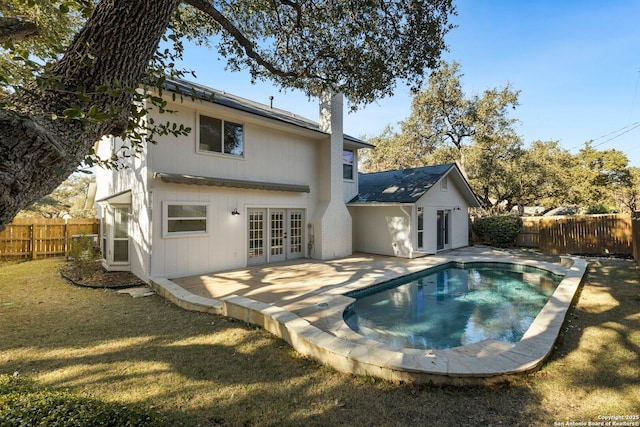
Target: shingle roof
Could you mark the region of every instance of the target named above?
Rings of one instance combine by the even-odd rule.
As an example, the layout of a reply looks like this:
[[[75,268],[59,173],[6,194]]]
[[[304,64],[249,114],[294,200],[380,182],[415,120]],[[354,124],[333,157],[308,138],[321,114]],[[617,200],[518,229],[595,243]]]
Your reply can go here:
[[[445,175],[453,168],[457,168],[454,163],[400,170],[365,174],[359,174],[359,193],[355,198],[350,201],[350,204],[367,203],[415,203],[425,194]]]
[[[202,100],[259,116],[275,120],[310,130],[325,133],[320,130],[319,123],[287,111],[275,108],[215,89],[185,80],[175,78],[166,80],[163,85],[166,90],[188,96],[194,96]],[[368,147],[374,146],[360,139],[345,134],[343,136],[345,140]]]

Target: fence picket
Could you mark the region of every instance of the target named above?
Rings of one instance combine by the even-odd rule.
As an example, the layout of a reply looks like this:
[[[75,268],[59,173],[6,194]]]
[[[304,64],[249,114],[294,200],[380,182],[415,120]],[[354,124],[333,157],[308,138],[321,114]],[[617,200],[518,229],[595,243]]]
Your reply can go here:
[[[636,252],[640,253],[640,224],[640,212],[636,212],[633,221],[629,214],[606,215],[593,215],[523,218],[523,229],[517,240],[518,245],[529,247],[536,247],[545,253],[552,254],[572,253],[579,254],[600,254],[607,253],[621,255],[629,255]]]
[[[74,235],[83,234],[99,234],[99,219],[71,219],[17,218],[0,233],[0,258],[6,259],[17,258],[29,258],[34,259],[42,257],[68,256],[71,246],[70,241]]]

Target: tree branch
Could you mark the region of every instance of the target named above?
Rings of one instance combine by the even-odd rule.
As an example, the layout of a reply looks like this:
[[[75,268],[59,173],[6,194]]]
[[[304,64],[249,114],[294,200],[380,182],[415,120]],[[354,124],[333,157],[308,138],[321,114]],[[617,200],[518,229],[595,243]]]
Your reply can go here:
[[[247,56],[255,61],[271,73],[279,77],[287,79],[296,78],[321,78],[320,76],[310,75],[306,73],[301,73],[289,72],[276,67],[275,65],[265,59],[256,51],[253,43],[245,37],[243,33],[217,9],[210,3],[205,0],[182,0],[187,4],[208,15],[221,25],[240,45],[244,50]]]
[[[39,35],[39,30],[36,24],[32,22],[26,21],[16,18],[0,17],[0,41],[7,41],[16,42],[35,36]]]

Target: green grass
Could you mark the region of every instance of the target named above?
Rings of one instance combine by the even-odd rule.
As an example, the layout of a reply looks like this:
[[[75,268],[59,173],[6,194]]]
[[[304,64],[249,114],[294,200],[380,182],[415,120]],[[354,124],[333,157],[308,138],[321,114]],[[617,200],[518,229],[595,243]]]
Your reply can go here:
[[[136,299],[107,290],[74,287],[59,277],[57,271],[62,261],[54,260],[0,264],[0,374],[14,375],[40,388],[109,405],[144,407],[151,413],[159,412],[167,425],[203,426],[220,425],[444,425],[481,425],[548,426],[557,421],[596,421],[599,415],[631,415],[640,413],[640,275],[634,261],[599,259],[590,270],[589,277],[552,356],[541,370],[509,385],[487,388],[458,388],[408,385],[343,374],[301,357],[285,343],[262,330],[230,319],[182,310],[157,296]]]

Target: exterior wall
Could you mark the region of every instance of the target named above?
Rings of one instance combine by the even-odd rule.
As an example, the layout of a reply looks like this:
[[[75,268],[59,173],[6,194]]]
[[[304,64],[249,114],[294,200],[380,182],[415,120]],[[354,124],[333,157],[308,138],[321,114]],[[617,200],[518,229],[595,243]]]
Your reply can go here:
[[[353,234],[353,246],[355,251],[384,255],[411,258],[414,250],[413,237],[414,231],[411,226],[414,210],[411,205],[401,206],[351,206],[349,209],[352,215],[354,227]]]
[[[437,210],[450,210],[449,239],[449,245],[444,249],[450,249],[468,246],[469,242],[468,237],[469,228],[468,205],[466,201],[453,181],[454,180],[448,179],[448,190],[442,190],[439,182],[417,202],[415,206],[424,208],[424,246],[423,251],[427,253],[437,253],[437,237],[436,233],[437,225]],[[417,243],[417,232],[414,232],[416,241]]]
[[[172,115],[155,115],[157,121],[171,120],[184,125],[192,129],[188,136],[177,138],[170,136],[158,137],[158,144],[148,146],[151,168],[154,172],[158,172],[282,183],[310,185],[312,193],[318,190],[315,184],[316,165],[315,158],[318,144],[329,145],[327,134],[295,132],[290,129],[274,126],[264,120],[209,104],[190,103],[182,104],[169,104],[167,108],[179,111]],[[200,113],[205,115],[242,124],[244,133],[244,157],[196,152],[196,143],[198,136],[197,117]]]
[[[149,209],[148,194],[148,158],[144,152],[137,157],[131,159],[127,168],[119,170],[109,170],[101,168],[96,168],[96,180],[97,184],[96,201],[100,199],[129,190],[131,191],[131,201],[129,221],[129,249],[130,271],[145,281],[149,270],[151,235],[151,213]],[[125,143],[119,138],[104,138],[98,142],[97,154],[103,158],[109,158],[114,150],[121,146]],[[98,206],[98,217],[104,218],[103,207]]]
[[[187,137],[159,136],[156,144],[146,146],[141,158],[132,160],[130,169],[99,172],[97,200],[130,189],[132,198],[129,223],[131,271],[146,281],[155,276],[172,278],[245,267],[248,259],[247,210],[254,208],[304,209],[304,256],[326,259],[352,254],[351,217],[344,203],[345,194],[342,173],[342,98],[337,96],[339,102],[328,103],[328,115],[324,118],[325,126],[333,135],[303,129],[204,102],[186,100],[179,104],[168,103],[167,109],[177,111],[172,115],[149,113],[157,122],[169,120],[193,129]],[[197,150],[199,114],[243,124],[244,155],[240,157],[219,154],[201,153]],[[195,202],[207,204],[208,234],[176,237],[163,236],[163,205],[169,202]],[[167,184],[153,177],[155,172],[289,184],[308,185],[311,193],[302,193],[174,184]],[[107,141],[99,145],[100,155],[110,156],[113,143]],[[230,215],[235,208],[241,215]],[[352,181],[350,189],[355,195]]]
[[[186,275],[240,268],[247,265],[247,208],[296,208],[305,209],[305,250],[309,241],[318,241],[306,225],[315,213],[322,190],[318,179],[319,173],[318,154],[329,146],[329,137],[316,133],[312,134],[272,125],[258,118],[209,105],[181,105],[177,115],[171,119],[194,129],[186,138],[163,137],[157,145],[149,147],[153,172],[160,172],[281,183],[310,185],[310,193],[295,193],[165,184],[150,177],[154,213],[153,230],[154,235],[151,276],[177,277]],[[226,155],[200,153],[195,149],[198,134],[195,130],[198,113],[243,124],[244,156],[240,158]],[[162,203],[177,201],[194,202],[206,202],[209,207],[209,236],[162,237]],[[236,208],[242,215],[233,216],[229,213]],[[306,256],[314,256],[316,252],[304,250]]]
[[[153,210],[154,214],[153,233],[154,238],[151,265],[151,276],[173,278],[245,267],[247,263],[248,246],[247,225],[247,208],[296,208],[305,209],[305,222],[313,213],[313,200],[307,193],[296,193],[234,189],[216,187],[169,184],[156,182],[153,191]],[[165,202],[200,202],[208,205],[208,234],[203,236],[164,237],[162,231],[163,224],[162,207]],[[305,257],[309,236],[305,225]],[[230,215],[233,209],[238,209],[241,215]],[[265,234],[265,249],[268,250],[268,239]]]

